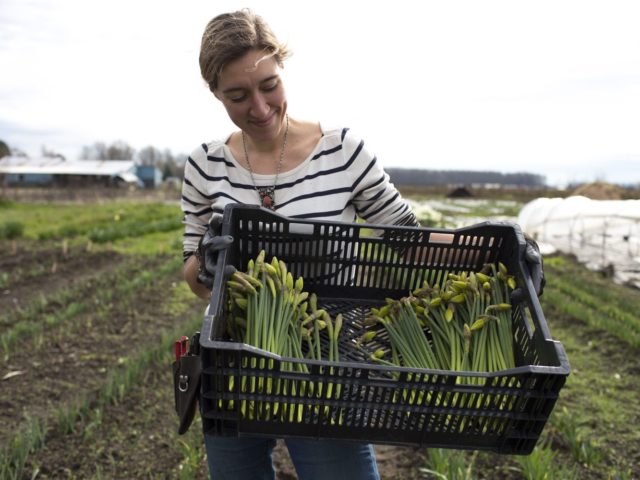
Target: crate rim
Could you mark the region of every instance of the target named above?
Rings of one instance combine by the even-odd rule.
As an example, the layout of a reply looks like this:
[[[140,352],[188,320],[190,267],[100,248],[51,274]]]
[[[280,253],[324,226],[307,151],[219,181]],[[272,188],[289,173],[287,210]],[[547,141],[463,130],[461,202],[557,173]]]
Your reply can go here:
[[[401,373],[424,374],[440,376],[452,375],[468,377],[491,378],[506,376],[513,376],[528,373],[539,373],[566,376],[570,374],[570,367],[562,344],[558,341],[549,339],[555,348],[560,362],[559,366],[543,365],[523,365],[509,369],[490,372],[481,372],[460,370],[426,369],[383,365],[367,362],[341,361],[335,362],[324,360],[302,359],[282,356],[244,343],[220,340],[211,340],[201,341],[201,345],[209,349],[235,351],[260,355],[266,359],[271,359],[281,362],[309,364],[327,368],[348,368],[373,370],[385,373]],[[300,372],[289,372],[295,374]]]
[[[486,220],[455,228],[414,226],[370,223],[366,222],[352,222],[337,220],[329,220],[309,219],[289,217],[277,212],[258,205],[250,205],[238,203],[233,203],[225,206],[223,216],[223,224],[227,223],[234,210],[261,211],[271,216],[276,216],[288,222],[294,223],[314,225],[324,225],[329,224],[361,229],[382,230],[423,231],[441,233],[462,233],[468,230],[476,229],[482,227],[490,227],[513,228],[521,248],[526,247],[526,241],[521,228],[518,223],[505,220]]]

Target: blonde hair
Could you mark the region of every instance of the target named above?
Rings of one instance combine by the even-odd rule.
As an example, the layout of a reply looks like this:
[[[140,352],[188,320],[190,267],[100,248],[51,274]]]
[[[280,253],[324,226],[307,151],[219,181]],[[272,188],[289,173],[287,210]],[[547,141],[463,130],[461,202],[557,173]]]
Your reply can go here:
[[[225,65],[239,58],[252,49],[265,51],[265,56],[272,56],[281,68],[285,59],[292,54],[285,44],[279,42],[267,23],[262,18],[248,9],[243,9],[238,11],[219,15],[212,19],[207,25],[203,34],[200,51],[199,60],[201,75],[213,93],[217,89],[219,76]]]

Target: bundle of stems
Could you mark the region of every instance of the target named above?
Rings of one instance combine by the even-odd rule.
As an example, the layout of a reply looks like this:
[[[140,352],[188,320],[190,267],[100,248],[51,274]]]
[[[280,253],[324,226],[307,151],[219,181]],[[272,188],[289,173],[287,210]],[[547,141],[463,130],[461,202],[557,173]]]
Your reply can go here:
[[[499,263],[497,267],[493,264],[487,265],[479,272],[449,273],[441,284],[430,286],[427,280],[409,296],[396,300],[387,298],[386,305],[379,309],[372,308],[365,325],[382,324],[389,338],[389,350],[378,350],[371,355],[372,359],[385,364],[415,368],[440,369],[454,371],[494,372],[515,367],[511,313],[509,291],[515,287],[515,278],[508,273],[505,264]]]
[[[263,249],[255,259],[249,260],[246,271],[236,271],[227,283],[228,313],[227,330],[232,339],[290,359],[303,359],[339,361],[338,343],[343,321],[340,313],[333,319],[326,310],[317,307],[317,296],[304,291],[304,282],[302,277],[294,279],[286,264],[274,256],[270,262],[266,262],[266,253]],[[324,386],[321,381],[315,383],[304,380],[262,378],[258,372],[247,385],[247,379],[243,377],[241,388],[243,392],[264,393],[272,395],[330,397],[333,393],[333,383]],[[286,416],[292,421],[297,418],[301,422],[303,413],[302,404],[285,404],[281,406],[276,402],[271,410],[269,405],[243,404],[243,412],[251,417],[255,415],[268,416],[281,414]],[[310,373],[306,362],[285,361],[280,364],[280,371]],[[250,367],[271,370],[275,368],[274,360],[252,358]]]

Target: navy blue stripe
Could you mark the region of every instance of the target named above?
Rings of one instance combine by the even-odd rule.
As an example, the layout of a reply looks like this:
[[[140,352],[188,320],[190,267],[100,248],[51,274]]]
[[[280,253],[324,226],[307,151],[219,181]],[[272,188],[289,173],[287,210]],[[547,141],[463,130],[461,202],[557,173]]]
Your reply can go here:
[[[343,188],[339,188],[318,192],[311,193],[298,196],[286,202],[278,204],[278,208],[281,208],[288,204],[310,198],[316,198],[324,196],[332,195],[342,193],[349,192],[353,191],[348,186]]]
[[[223,176],[217,177],[208,175],[203,171],[200,168],[192,158],[188,156],[188,162],[194,167],[201,177],[207,180],[212,181],[225,181],[231,186],[235,188],[246,189],[253,189],[256,188],[252,185],[239,183],[235,183],[229,180],[228,176]]]
[[[341,213],[345,210],[344,209],[338,210],[323,212],[318,212],[305,214],[295,215],[291,215],[290,218],[305,219],[315,218],[319,218],[333,216],[343,214]]]
[[[204,209],[199,211],[190,211],[184,210],[185,215],[193,215],[199,217],[208,213],[212,213],[212,211],[213,211],[211,207],[208,207]]]
[[[389,216],[393,216],[398,212],[406,210],[408,207],[408,205],[406,204],[402,204],[392,212],[391,212]],[[395,222],[396,225],[403,225],[399,222]],[[401,217],[401,222],[402,220],[405,217]]]
[[[208,153],[208,145],[205,143],[204,142],[201,146],[205,153]]]
[[[349,128],[344,128],[341,133],[341,141],[343,142],[347,132],[348,132]]]
[[[375,202],[378,198],[387,192],[387,188],[382,188],[384,189],[379,189],[375,195],[363,201],[366,204],[359,210],[359,214],[363,216],[367,216],[366,211],[375,206]],[[384,175],[383,173],[382,181],[384,181]],[[379,180],[376,185],[381,183]]]
[[[373,157],[373,158],[362,173],[356,180],[352,185],[352,191],[356,190],[355,189],[359,184],[367,175],[371,169],[372,169],[376,162],[376,157]]]
[[[395,192],[397,193],[390,199],[377,209],[374,211],[368,214],[368,218],[374,216],[384,209],[389,205],[395,201],[399,196],[399,192]]]
[[[409,212],[406,216],[402,217],[400,221],[396,223],[399,225],[404,226],[420,227],[420,224],[417,219],[415,215],[412,211],[409,211]],[[407,204],[407,208],[409,208],[408,206]]]
[[[207,155],[207,160],[210,161],[220,163],[224,163],[227,167],[236,168],[236,166],[231,162],[226,159],[227,158],[221,157],[211,156]]]
[[[184,195],[182,195],[181,198],[186,202],[194,206],[196,206],[200,203],[198,202],[196,202],[190,199]]]
[[[331,169],[321,171],[311,175],[306,176],[295,181],[290,183],[284,183],[276,186],[276,190],[280,189],[289,188],[293,186],[303,182],[309,180],[322,176],[329,175],[343,171],[349,168],[349,167],[355,160],[361,151],[364,145],[364,142],[361,142],[348,161],[342,166]]]
[[[371,188],[375,187],[381,183],[384,182],[385,178],[384,172],[375,182],[363,188],[354,195],[356,198],[362,194],[365,191]]]
[[[327,150],[324,150],[320,152],[311,158],[311,161],[317,160],[319,158],[325,155],[329,155],[334,153],[342,149],[342,144]]]
[[[236,203],[240,203],[239,200],[222,191],[219,191],[213,194],[207,195],[200,191],[185,177],[184,182],[192,188],[202,197],[210,200],[221,197],[225,197],[230,199]],[[200,202],[194,203],[190,201],[188,202],[196,206],[202,203]]]

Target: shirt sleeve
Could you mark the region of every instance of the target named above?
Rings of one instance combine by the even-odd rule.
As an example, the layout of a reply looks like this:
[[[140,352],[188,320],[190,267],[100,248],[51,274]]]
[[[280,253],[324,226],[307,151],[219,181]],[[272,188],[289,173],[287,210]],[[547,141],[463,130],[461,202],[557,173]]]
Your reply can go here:
[[[209,221],[213,213],[211,200],[206,196],[206,180],[203,175],[206,163],[206,154],[205,145],[192,152],[185,163],[184,178],[182,186],[181,207],[183,214],[183,223],[185,227],[183,238],[183,259],[185,260],[194,253],[198,246],[199,240],[205,232]]]
[[[364,141],[348,131],[344,134],[343,145],[346,162],[352,162],[351,168],[355,178],[352,191],[352,201],[359,216],[369,223],[408,226],[420,226],[409,204],[391,182],[389,177],[376,157],[366,147]]]

